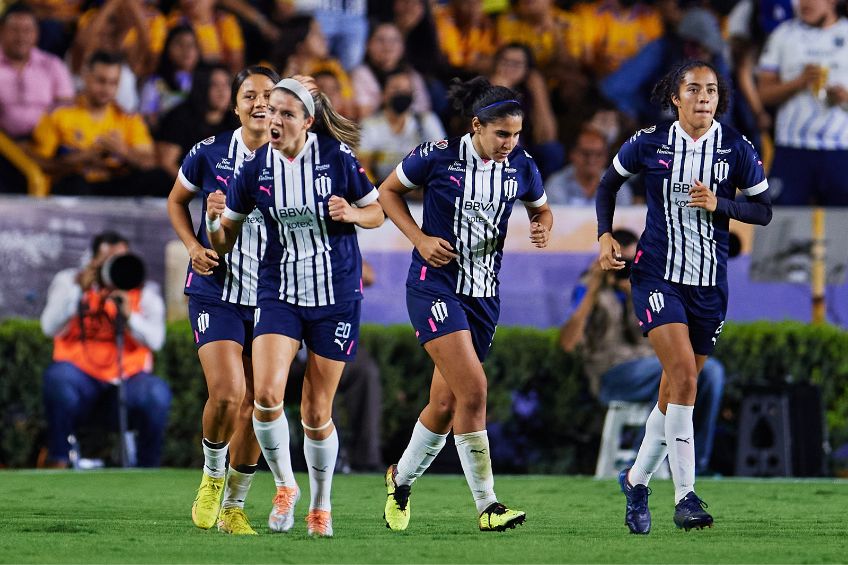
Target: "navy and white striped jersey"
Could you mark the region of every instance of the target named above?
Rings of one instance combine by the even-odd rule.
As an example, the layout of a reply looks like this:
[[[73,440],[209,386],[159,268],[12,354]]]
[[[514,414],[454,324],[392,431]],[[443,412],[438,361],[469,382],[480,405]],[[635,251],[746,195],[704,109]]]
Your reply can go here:
[[[777,27],[768,38],[759,62],[759,69],[777,73],[781,81],[785,82],[797,78],[808,64],[819,65],[827,70],[826,86],[841,85],[848,88],[848,18],[839,18],[837,22],[826,28],[809,26],[799,19],[788,20]],[[775,143],[780,146],[818,150],[848,150],[848,108],[828,104],[815,96],[811,89],[805,89],[796,93],[780,105],[777,113],[775,127]]]
[[[751,143],[737,131],[716,121],[704,135],[694,141],[676,121],[653,126],[639,131],[624,143],[612,163],[619,175],[626,177],[643,172],[648,208],[645,230],[640,238],[635,269],[672,282],[689,285],[712,286],[725,284],[729,234],[729,219],[726,215],[686,206],[690,202],[689,191],[697,178],[719,197],[733,201],[738,187],[745,196],[755,196],[767,190],[768,186],[761,161]]]
[[[210,296],[228,302],[255,307],[257,296],[257,272],[267,237],[261,215],[257,210],[253,210],[243,225],[241,233],[231,252],[227,254],[209,276],[198,276],[193,272],[189,263],[185,288],[185,294]],[[196,144],[184,159],[178,175],[179,181],[187,190],[200,194],[202,198],[202,218],[206,215],[207,196],[217,190],[229,192],[233,184],[233,178],[243,161],[251,152],[244,143],[241,128],[231,132],[226,132],[206,139]],[[211,248],[204,223],[200,222],[197,237],[203,246]]]
[[[407,188],[424,187],[423,222],[421,229],[427,235],[442,238],[451,244],[459,257],[440,269],[432,269],[428,276],[439,277],[458,294],[476,297],[498,296],[498,276],[509,217],[516,199],[532,208],[542,206],[547,200],[538,168],[530,155],[517,146],[503,163],[482,159],[474,149],[470,133],[458,138],[424,143],[410,153],[396,168],[397,177]],[[428,265],[415,249],[409,276],[417,276]]]
[[[309,132],[304,147],[295,158],[289,159],[267,143],[246,159],[227,198],[225,216],[236,221],[244,219],[255,207],[261,212],[268,234],[267,250],[259,267],[259,300],[276,299],[299,306],[315,307],[362,299],[361,260],[354,224],[332,221],[328,209],[328,200],[333,195],[344,198],[353,205],[363,207],[376,201],[379,195],[348,146],[329,136]]]

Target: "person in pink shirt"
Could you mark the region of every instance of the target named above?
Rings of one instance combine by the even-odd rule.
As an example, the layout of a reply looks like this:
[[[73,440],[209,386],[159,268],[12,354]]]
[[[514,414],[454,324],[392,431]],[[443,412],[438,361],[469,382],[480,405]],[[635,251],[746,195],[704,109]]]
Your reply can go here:
[[[0,16],[0,133],[16,141],[27,140],[41,117],[59,105],[70,101],[74,95],[74,89],[69,71],[58,57],[36,48],[38,37],[38,23],[32,9],[20,2],[10,5]],[[7,159],[0,151],[0,192],[23,192],[27,189],[24,177]]]
[[[59,105],[70,102],[75,93],[70,73],[61,59],[37,48],[38,34],[38,24],[33,10],[20,2],[12,5],[0,16],[0,129],[8,136],[14,139],[28,138],[41,117]]]

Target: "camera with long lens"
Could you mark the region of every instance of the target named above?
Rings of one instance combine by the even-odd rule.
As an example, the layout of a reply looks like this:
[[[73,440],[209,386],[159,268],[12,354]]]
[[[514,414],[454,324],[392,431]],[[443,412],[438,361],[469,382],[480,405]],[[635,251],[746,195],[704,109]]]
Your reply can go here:
[[[139,288],[144,282],[146,274],[146,270],[145,265],[140,257],[131,253],[115,255],[106,259],[100,269],[99,274],[100,283],[102,287],[127,291]]]

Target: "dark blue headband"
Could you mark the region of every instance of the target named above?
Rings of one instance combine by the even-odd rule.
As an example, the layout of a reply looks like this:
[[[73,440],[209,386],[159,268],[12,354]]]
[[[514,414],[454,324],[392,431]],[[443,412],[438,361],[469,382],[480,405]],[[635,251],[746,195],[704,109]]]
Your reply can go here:
[[[505,100],[495,102],[478,109],[475,113],[478,114],[483,111],[496,106],[503,104],[509,103],[513,103],[520,106],[520,101],[513,99]]]

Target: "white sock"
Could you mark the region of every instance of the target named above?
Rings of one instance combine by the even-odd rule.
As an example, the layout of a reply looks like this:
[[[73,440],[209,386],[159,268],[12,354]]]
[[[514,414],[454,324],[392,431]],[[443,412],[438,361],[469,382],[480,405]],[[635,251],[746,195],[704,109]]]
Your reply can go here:
[[[310,488],[310,509],[331,511],[331,491],[333,475],[335,468],[339,447],[339,440],[335,427],[331,433],[325,440],[314,440],[304,435],[304,453],[308,469]]]
[[[655,405],[648,418],[646,424],[644,437],[635,461],[629,472],[628,480],[631,485],[643,484],[647,486],[652,476],[663,462],[668,452],[666,439],[665,424],[666,416],[660,411],[659,406]]]
[[[408,445],[397,464],[396,485],[410,485],[425,472],[446,443],[447,434],[437,434],[426,428],[419,419],[415,425]]]
[[[488,506],[498,501],[494,492],[494,480],[492,471],[487,430],[455,435],[455,443],[466,479],[474,498],[478,513],[482,513]]]
[[[668,404],[665,420],[665,428],[668,447],[668,454],[670,467],[675,489],[675,505],[690,491],[694,491],[695,475],[695,458],[693,416],[694,406],[688,406],[672,404]]]
[[[253,415],[253,425],[256,438],[268,465],[274,476],[276,486],[297,487],[291,464],[289,432],[289,425],[284,411],[277,419],[269,422],[258,421]]]
[[[224,497],[223,495],[222,507],[236,507],[243,508],[249,490],[255,473],[242,473],[231,467],[229,467],[225,484]]]
[[[204,438],[202,442],[202,447],[204,455],[204,473],[214,478],[224,478],[226,471],[226,459],[228,451],[228,443],[222,447],[217,449],[209,446],[215,444]]]

